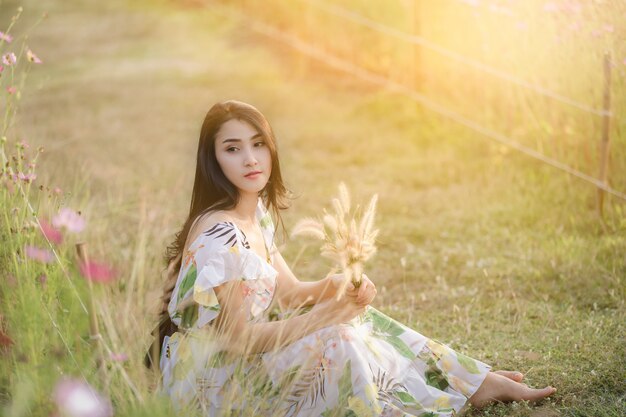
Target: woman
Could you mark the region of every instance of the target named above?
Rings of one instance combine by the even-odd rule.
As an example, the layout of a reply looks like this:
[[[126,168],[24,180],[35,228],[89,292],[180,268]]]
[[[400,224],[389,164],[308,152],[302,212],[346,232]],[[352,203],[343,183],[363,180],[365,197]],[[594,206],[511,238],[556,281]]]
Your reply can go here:
[[[169,276],[165,286],[164,305],[159,328],[160,366],[163,376],[163,389],[177,409],[201,410],[204,415],[218,415],[232,409],[243,410],[243,414],[303,416],[383,415],[454,416],[468,402],[479,408],[492,401],[538,400],[554,393],[555,388],[532,389],[520,382],[523,376],[519,372],[491,371],[488,365],[458,353],[438,341],[427,338],[369,306],[376,294],[376,288],[365,274],[358,290],[352,286],[341,301],[334,299],[342,276],[336,273],[316,282],[301,282],[293,274],[274,243],[274,226],[268,207],[280,222],[279,210],[287,208],[287,191],[282,181],[275,137],[269,124],[258,110],[247,104],[232,100],[213,105],[205,119],[200,133],[195,180],[189,216],[168,252]],[[274,305],[293,314],[274,321],[269,313]]]

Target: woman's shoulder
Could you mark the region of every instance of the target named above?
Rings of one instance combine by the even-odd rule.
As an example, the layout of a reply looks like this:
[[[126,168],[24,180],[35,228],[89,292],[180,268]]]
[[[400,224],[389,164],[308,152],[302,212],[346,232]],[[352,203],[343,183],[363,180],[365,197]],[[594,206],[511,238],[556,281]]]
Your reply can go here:
[[[192,227],[188,235],[188,248],[192,245],[203,238],[207,238],[221,245],[226,245],[230,246],[235,243],[236,235],[233,219],[228,213],[221,211],[217,211],[201,216]]]

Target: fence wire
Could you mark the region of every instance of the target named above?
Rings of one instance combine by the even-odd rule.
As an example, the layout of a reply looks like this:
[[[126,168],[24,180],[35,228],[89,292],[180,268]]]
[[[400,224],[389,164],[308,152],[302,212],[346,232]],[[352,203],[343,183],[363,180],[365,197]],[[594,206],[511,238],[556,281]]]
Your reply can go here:
[[[514,84],[578,109],[599,116],[606,116],[613,117],[612,112],[601,109],[596,109],[592,107],[538,85],[532,83],[523,79],[441,46],[421,36],[409,34],[394,28],[375,21],[346,8],[318,0],[300,0],[322,10],[327,13],[350,21],[373,30],[396,38],[431,50],[438,53],[443,56],[507,81]]]
[[[612,188],[608,185],[593,177],[545,155],[514,140],[503,134],[485,127],[476,122],[461,115],[432,100],[424,95],[404,85],[362,68],[345,60],[325,52],[299,39],[293,35],[262,22],[230,6],[224,6],[215,2],[210,2],[214,10],[218,10],[226,16],[246,21],[252,29],[316,59],[329,66],[390,90],[402,93],[427,108],[492,140],[516,150],[589,183],[602,190],[614,196],[626,201],[626,194]]]

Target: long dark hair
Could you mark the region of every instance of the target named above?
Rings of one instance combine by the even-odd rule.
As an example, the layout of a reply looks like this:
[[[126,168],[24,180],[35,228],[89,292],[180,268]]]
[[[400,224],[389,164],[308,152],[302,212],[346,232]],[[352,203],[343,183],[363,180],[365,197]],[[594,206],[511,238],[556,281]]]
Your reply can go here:
[[[273,216],[279,223],[285,236],[285,228],[279,211],[288,208],[291,193],[284,185],[281,174],[276,141],[272,128],[263,115],[254,106],[235,100],[230,100],[214,104],[206,115],[201,129],[198,146],[195,178],[188,217],[172,243],[166,250],[165,258],[167,275],[164,286],[159,321],[152,333],[155,339],[146,356],[144,362],[148,369],[160,356],[160,351],[165,335],[169,336],[179,329],[172,323],[167,309],[177,278],[181,266],[182,254],[191,227],[199,217],[213,210],[227,210],[235,208],[240,199],[239,191],[226,177],[218,164],[215,153],[215,137],[224,122],[235,119],[248,123],[262,135],[271,153],[271,173],[268,182],[260,194],[266,208],[271,209]]]

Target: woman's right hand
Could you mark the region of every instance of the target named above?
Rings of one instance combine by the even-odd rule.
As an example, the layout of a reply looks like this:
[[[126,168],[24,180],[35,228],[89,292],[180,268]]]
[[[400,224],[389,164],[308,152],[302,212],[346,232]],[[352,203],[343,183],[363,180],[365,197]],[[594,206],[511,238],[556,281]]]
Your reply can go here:
[[[335,296],[314,305],[311,311],[317,313],[319,316],[321,323],[325,326],[348,322],[357,316],[365,312],[367,305],[358,305],[356,302],[356,296],[351,296],[345,295],[338,301]]]

